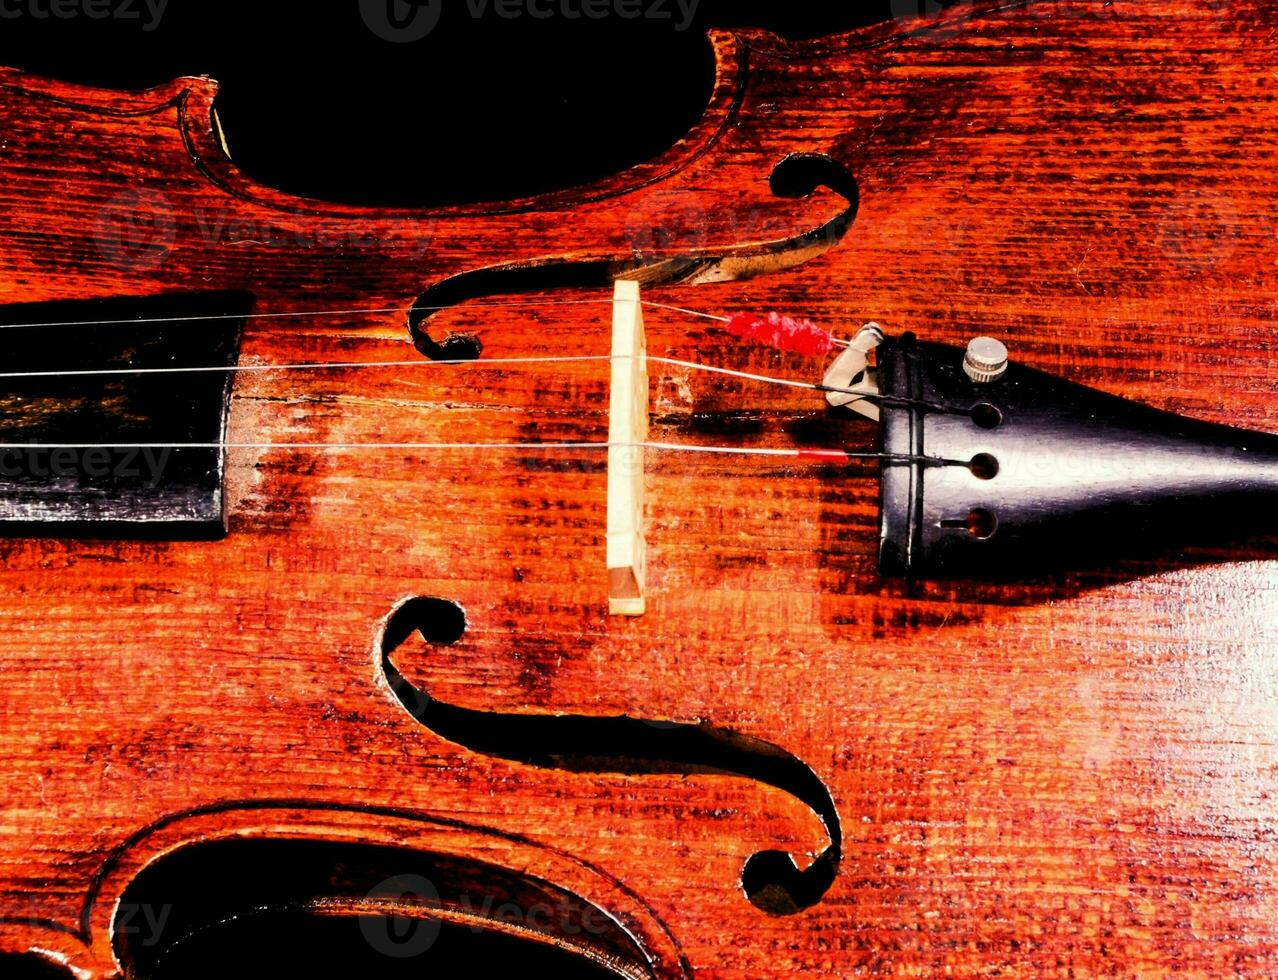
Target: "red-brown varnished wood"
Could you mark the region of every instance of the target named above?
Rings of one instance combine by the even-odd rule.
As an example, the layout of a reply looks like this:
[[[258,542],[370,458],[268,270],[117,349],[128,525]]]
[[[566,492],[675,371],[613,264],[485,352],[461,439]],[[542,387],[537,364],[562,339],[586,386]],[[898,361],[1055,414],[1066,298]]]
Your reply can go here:
[[[873,467],[652,454],[648,482],[649,613],[634,622],[606,616],[604,460],[597,456],[459,451],[328,452],[236,449],[228,455],[228,537],[216,542],[7,541],[0,545],[0,950],[43,954],[98,979],[121,969],[110,931],[116,901],[141,868],[184,845],[233,836],[364,841],[457,854],[535,875],[598,905],[627,925],[659,976],[908,975],[1273,975],[1278,965],[1278,561],[1270,545],[1074,572],[1019,584],[902,585],[876,576],[876,487]],[[611,262],[617,274],[670,278],[664,260],[735,258],[696,277],[740,280],[650,288],[650,299],[722,313],[781,308],[845,329],[866,320],[956,344],[977,332],[1004,336],[1018,359],[1123,395],[1207,419],[1278,431],[1274,235],[1278,213],[1278,15],[1264,2],[1017,2],[799,44],[752,32],[715,36],[720,76],[705,122],[661,159],[599,186],[533,201],[423,213],[368,211],[294,199],[245,179],[217,146],[206,79],[139,94],[102,93],[10,74],[0,76],[0,295],[11,302],[217,289],[250,289],[259,313],[405,308],[438,282],[474,270],[569,261]],[[448,703],[487,712],[700,721],[772,742],[808,765],[834,796],[846,839],[840,874],[822,901],[794,916],[769,917],[743,898],[739,869],[760,848],[816,856],[827,837],[807,806],[744,777],[578,774],[499,760],[440,738],[403,712],[378,670],[378,630],[396,603],[421,594],[459,601],[470,628],[451,648],[410,640],[395,655],[403,674]],[[479,365],[242,374],[235,379],[228,440],[430,442],[602,439],[607,431],[607,362],[488,367]],[[829,426],[819,397],[653,365],[655,440],[788,447],[832,435],[868,450],[872,428]],[[429,334],[476,333],[488,358],[608,353],[609,289],[473,298],[428,319]],[[241,363],[414,358],[404,313],[249,320]],[[821,366],[739,346],[702,319],[650,310],[649,353],[815,380]],[[860,210],[840,237],[838,194],[779,199],[768,190],[773,167],[790,153],[828,154],[856,178]],[[139,208],[158,231],[154,253],[123,255],[111,244]],[[815,249],[800,236],[828,227]]]

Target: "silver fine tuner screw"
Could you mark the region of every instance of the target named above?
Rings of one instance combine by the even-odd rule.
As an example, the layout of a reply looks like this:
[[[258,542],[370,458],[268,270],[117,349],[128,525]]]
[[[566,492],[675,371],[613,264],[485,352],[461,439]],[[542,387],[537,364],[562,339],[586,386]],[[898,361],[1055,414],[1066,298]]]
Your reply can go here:
[[[1009,363],[1009,355],[1006,346],[997,339],[989,337],[978,337],[969,342],[962,367],[972,381],[978,383],[988,383],[1000,378],[1007,370]]]

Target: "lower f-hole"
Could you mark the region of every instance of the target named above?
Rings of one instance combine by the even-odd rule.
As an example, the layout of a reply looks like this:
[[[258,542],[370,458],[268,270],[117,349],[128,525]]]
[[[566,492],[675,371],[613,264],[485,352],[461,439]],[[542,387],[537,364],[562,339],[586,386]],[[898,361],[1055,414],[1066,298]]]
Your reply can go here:
[[[539,975],[585,980],[653,977],[652,964],[630,935],[603,910],[554,885],[516,871],[458,857],[383,846],[299,840],[234,840],[192,845],[160,859],[136,877],[122,896],[114,923],[113,942],[128,977],[138,980],[273,980],[280,977],[375,977],[381,980],[401,978]]]
[[[974,538],[984,540],[991,538],[997,529],[997,519],[993,513],[983,508],[976,508],[969,512],[965,519],[950,519],[942,520],[940,524],[941,528],[965,530]]]
[[[708,724],[674,724],[655,719],[509,713],[466,708],[440,699],[428,690],[429,667],[412,652],[411,638],[418,633],[430,646],[448,646],[460,641],[466,627],[465,614],[457,602],[423,595],[401,602],[386,619],[379,646],[379,664],[386,683],[405,711],[434,734],[477,753],[540,768],[580,773],[619,773],[629,776],[678,774],[729,776],[754,780],[788,793],[807,805],[821,821],[829,838],[828,846],[802,869],[790,853],[772,849],[757,851],[746,863],[739,882],[749,901],[769,915],[792,915],[819,902],[834,882],[841,858],[842,834],[839,816],[829,789],[812,768],[777,745]],[[396,663],[396,653],[404,657],[406,675]]]

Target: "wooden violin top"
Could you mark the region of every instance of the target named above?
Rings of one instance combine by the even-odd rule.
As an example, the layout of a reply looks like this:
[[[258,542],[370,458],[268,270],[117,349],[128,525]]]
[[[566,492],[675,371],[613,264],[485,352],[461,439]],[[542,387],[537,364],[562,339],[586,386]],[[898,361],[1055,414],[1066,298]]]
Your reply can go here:
[[[393,907],[385,882],[411,873],[438,893],[408,910],[565,950],[618,976],[1271,974],[1278,963],[1278,557],[1270,540],[999,583],[902,584],[878,576],[876,465],[649,451],[647,614],[633,621],[607,615],[605,455],[529,446],[607,439],[611,280],[644,281],[649,355],[817,382],[822,363],[742,345],[698,313],[790,310],[849,334],[867,320],[950,344],[995,334],[1022,362],[1193,417],[1278,432],[1274,232],[1278,215],[1278,13],[1267,3],[1053,1],[975,6],[817,41],[789,42],[757,31],[713,35],[719,75],[704,121],[661,158],[601,184],[539,199],[422,212],[363,209],[294,198],[244,177],[219,145],[212,81],[190,77],[142,94],[100,91],[4,72],[0,82],[0,299],[17,304],[212,293],[246,299],[235,372],[226,412],[221,537],[10,535],[0,545],[0,950],[80,977],[165,976],[155,951],[248,908],[298,904],[349,917]],[[821,394],[652,362],[652,439],[686,445],[875,449],[874,426],[828,414]],[[779,883],[769,850],[817,867],[799,893],[773,883],[750,899],[742,868]],[[19,423],[45,404],[21,384],[2,397],[5,445],[29,442]],[[197,348],[207,324],[157,323]],[[292,371],[268,366],[328,362],[397,364]],[[481,908],[484,894],[512,907],[512,924]]]

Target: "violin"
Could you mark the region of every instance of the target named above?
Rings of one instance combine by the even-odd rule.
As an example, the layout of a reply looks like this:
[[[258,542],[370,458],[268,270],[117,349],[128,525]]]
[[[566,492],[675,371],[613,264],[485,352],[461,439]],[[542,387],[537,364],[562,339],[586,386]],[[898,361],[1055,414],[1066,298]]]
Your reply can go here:
[[[1278,423],[1273,233],[1278,217],[1278,12],[1258,1],[978,3],[806,42],[755,31],[713,32],[717,81],[701,122],[660,157],[594,185],[528,199],[425,210],[356,207],[289,195],[244,175],[225,148],[208,77],[123,93],[0,71],[0,554],[0,963],[5,977],[160,978],[540,970],[564,977],[1270,974],[1278,963],[1278,591],[1271,507]]]

